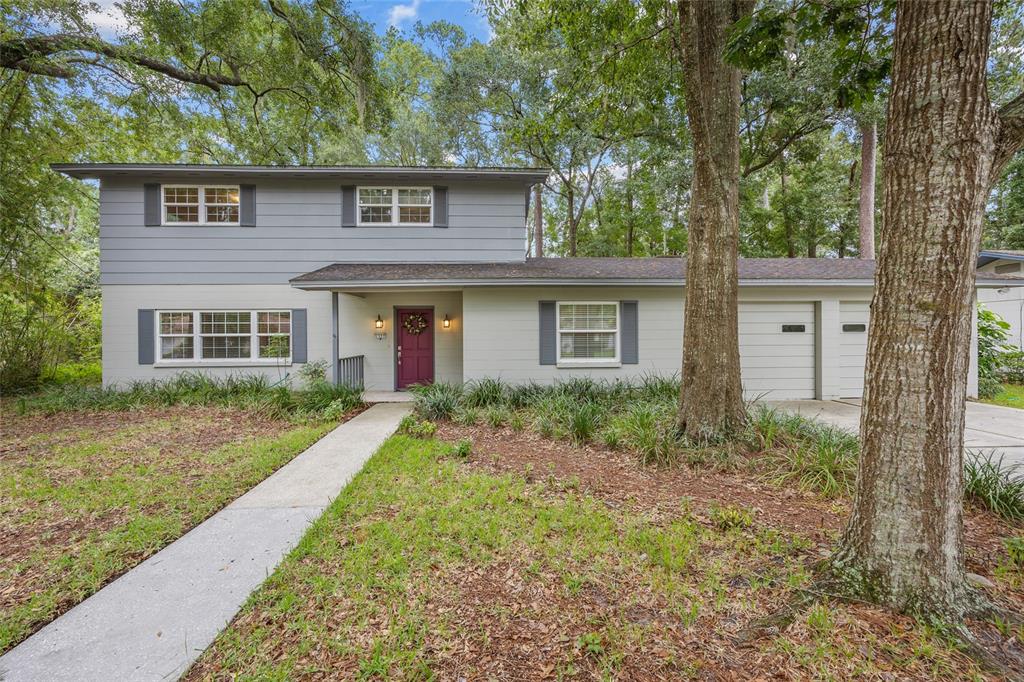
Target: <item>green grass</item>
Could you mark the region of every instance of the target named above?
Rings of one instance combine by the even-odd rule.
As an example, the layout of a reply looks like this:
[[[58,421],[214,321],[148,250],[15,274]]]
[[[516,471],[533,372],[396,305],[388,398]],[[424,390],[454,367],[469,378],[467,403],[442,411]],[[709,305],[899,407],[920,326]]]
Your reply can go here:
[[[1024,385],[1003,383],[1000,392],[990,398],[981,400],[981,402],[1008,407],[1024,409]]]
[[[170,542],[269,475],[332,428],[332,423],[283,424],[282,429],[262,429],[265,435],[237,440],[209,449],[174,449],[178,437],[200,426],[194,414],[151,419],[107,431],[84,427],[31,436],[14,445],[33,454],[22,457],[6,456],[0,460],[0,513],[10,544],[20,537],[34,549],[19,562],[0,562],[0,585],[25,585],[15,604],[0,608],[0,652],[11,647],[60,612],[89,596],[109,581]],[[47,539],[66,523],[76,529],[72,535],[58,535],[57,545]]]
[[[463,465],[453,446],[396,435],[386,442],[193,669],[188,679],[304,679],[325,673],[356,679],[449,679],[469,669],[482,678],[495,675],[488,662],[526,660],[525,649],[543,643],[554,677],[620,678],[649,677],[651,669],[667,679],[699,676],[704,661],[718,657],[731,640],[717,633],[718,624],[763,613],[766,604],[785,603],[787,589],[806,580],[806,540],[757,524],[751,511],[732,507],[716,509],[713,523],[703,523],[686,508],[654,514],[622,505],[611,507],[549,476],[531,482],[522,476],[482,474]],[[844,634],[830,632],[825,614],[811,615],[822,643],[831,635],[840,646]],[[948,671],[949,650],[924,661]],[[538,669],[505,669],[505,676],[536,678]],[[920,661],[907,652],[904,671],[915,670]],[[529,628],[524,639],[508,635],[517,628]]]

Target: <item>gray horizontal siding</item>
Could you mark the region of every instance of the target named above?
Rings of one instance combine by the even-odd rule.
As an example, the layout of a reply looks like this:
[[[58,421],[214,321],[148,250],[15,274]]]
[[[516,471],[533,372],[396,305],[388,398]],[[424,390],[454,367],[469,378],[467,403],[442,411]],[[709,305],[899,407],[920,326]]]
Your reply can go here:
[[[340,185],[332,181],[256,180],[256,223],[255,227],[144,226],[143,185],[148,178],[104,181],[100,194],[101,283],[106,284],[139,284],[208,283],[259,284],[283,283],[292,277],[338,261],[519,261],[524,258],[526,233],[523,188],[519,183],[453,183],[448,186],[449,229],[441,230],[431,227],[373,227],[341,228]],[[219,183],[228,184],[234,181],[220,178]],[[183,182],[203,182],[198,177]]]

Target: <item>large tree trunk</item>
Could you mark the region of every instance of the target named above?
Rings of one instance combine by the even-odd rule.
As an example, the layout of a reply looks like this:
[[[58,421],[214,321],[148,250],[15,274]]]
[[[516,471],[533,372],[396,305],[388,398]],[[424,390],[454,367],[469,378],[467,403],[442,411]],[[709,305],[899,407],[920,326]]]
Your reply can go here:
[[[865,121],[860,124],[861,140],[861,166],[859,216],[860,258],[865,259],[875,259],[875,234],[874,219],[875,197],[875,176],[877,133],[875,121]]]
[[[738,224],[740,72],[724,62],[722,53],[730,26],[752,10],[753,1],[681,0],[679,10],[687,114],[693,141],[694,168],[689,229],[679,427],[692,439],[723,437],[745,420],[741,382],[738,337]]]
[[[861,452],[853,511],[832,564],[837,575],[862,596],[906,612],[958,618],[969,611],[973,596],[965,582],[962,511],[963,483],[963,432],[976,262],[988,189],[999,167],[1020,144],[1020,136],[1012,134],[1014,123],[1000,123],[987,98],[985,80],[991,17],[989,2],[926,2],[903,0],[897,5],[892,86],[888,112],[884,161],[884,213],[887,221],[882,234],[868,342],[865,400],[861,423]]]

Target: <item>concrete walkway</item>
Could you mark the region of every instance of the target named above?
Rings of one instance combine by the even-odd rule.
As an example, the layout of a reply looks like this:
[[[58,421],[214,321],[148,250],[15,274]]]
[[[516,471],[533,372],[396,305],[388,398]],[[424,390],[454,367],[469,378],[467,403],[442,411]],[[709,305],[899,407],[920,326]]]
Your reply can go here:
[[[330,503],[396,427],[411,406],[399,404],[378,404],[336,429],[217,514],[36,633],[0,659],[0,679],[9,682],[25,680],[87,682],[93,680],[105,682],[178,679],[230,621],[251,593],[264,581]]]
[[[1024,467],[1024,411],[1016,408],[998,406],[977,402],[967,402],[965,432],[965,448],[977,452],[995,452],[997,456],[1002,456],[1006,465],[1020,464]],[[832,401],[797,400],[793,401],[772,401],[767,403],[777,408],[817,419],[855,433],[859,431],[860,400],[840,400]]]

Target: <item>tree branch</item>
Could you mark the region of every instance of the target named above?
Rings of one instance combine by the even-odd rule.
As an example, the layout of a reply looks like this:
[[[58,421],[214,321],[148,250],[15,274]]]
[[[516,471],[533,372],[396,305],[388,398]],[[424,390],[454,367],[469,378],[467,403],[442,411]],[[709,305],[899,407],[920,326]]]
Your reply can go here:
[[[143,55],[131,47],[116,45],[97,38],[72,34],[63,33],[43,36],[21,37],[0,42],[0,67],[34,74],[66,79],[74,77],[78,72],[68,64],[83,63],[83,58],[75,53],[85,52],[141,67],[179,81],[202,86],[218,92],[224,87],[239,87],[247,83],[236,73],[232,76],[196,71]],[[52,59],[67,53],[72,53],[67,61],[63,62]]]
[[[996,113],[999,120],[999,132],[997,136],[993,180],[994,181],[1014,155],[1024,149],[1024,92],[1021,92],[1013,99],[1001,107]]]

